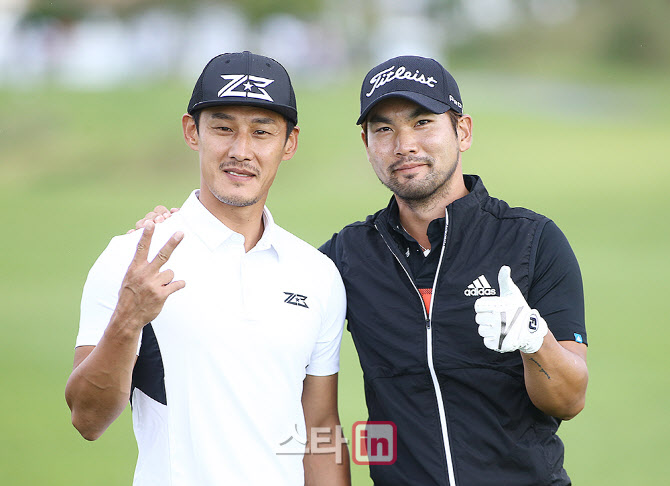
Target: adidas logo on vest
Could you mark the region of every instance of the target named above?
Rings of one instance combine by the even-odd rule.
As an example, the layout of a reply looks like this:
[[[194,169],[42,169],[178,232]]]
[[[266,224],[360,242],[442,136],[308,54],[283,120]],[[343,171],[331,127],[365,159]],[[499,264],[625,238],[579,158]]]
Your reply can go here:
[[[492,288],[487,280],[484,275],[481,275],[470,284],[464,291],[464,295],[469,296],[492,296],[496,295],[496,290]]]

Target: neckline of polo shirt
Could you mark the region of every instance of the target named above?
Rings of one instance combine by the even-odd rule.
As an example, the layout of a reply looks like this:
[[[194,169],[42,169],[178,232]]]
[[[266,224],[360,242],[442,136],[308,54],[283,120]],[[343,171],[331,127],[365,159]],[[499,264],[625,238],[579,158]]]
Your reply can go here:
[[[200,201],[198,197],[200,189],[197,189],[192,192],[183,205],[180,211],[187,219],[188,223],[207,247],[211,250],[214,250],[231,238],[238,236],[243,236],[228,227],[212,214]],[[258,251],[272,247],[278,255],[273,228],[275,224],[273,219],[267,207],[264,207],[263,217],[265,229],[261,238],[255,247]],[[262,248],[258,246],[262,243]]]
[[[214,250],[227,240],[237,234],[214,216],[198,199],[199,189],[195,189],[191,194],[182,207],[180,213],[187,217],[187,222],[210,250]]]
[[[268,208],[264,206],[262,218],[263,218],[264,230],[260,239],[254,247],[249,251],[252,252],[273,249],[277,257],[279,257],[279,251],[277,245],[277,233],[275,230],[275,226],[274,220]]]

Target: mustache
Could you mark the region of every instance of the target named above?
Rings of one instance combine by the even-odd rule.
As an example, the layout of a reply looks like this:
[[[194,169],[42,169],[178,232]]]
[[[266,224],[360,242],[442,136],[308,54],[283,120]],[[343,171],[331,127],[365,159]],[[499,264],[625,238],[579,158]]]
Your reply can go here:
[[[425,156],[408,156],[400,158],[395,162],[391,164],[388,169],[391,173],[403,165],[410,163],[417,163],[415,162],[423,163],[431,167],[434,163],[434,161],[431,157]]]
[[[227,162],[222,162],[219,166],[219,170],[224,171],[222,170],[229,169],[243,169],[252,173],[255,175],[259,175],[260,171],[257,167],[247,162],[243,162],[229,161]]]

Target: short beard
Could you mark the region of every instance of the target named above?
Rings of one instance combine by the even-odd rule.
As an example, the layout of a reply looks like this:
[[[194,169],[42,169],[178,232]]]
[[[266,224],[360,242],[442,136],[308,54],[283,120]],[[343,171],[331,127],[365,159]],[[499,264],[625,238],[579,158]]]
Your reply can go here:
[[[247,199],[240,197],[228,196],[216,193],[210,186],[210,192],[216,199],[225,204],[237,207],[246,207],[254,205],[260,201],[260,196],[252,199]],[[251,164],[245,162],[241,163],[235,162],[222,162],[219,166],[219,170],[222,171],[227,168],[243,168],[253,173],[257,176],[259,171]]]
[[[210,189],[210,191],[216,198],[216,199],[225,204],[237,207],[246,207],[251,206],[259,202],[260,198],[251,199],[247,199],[231,197],[224,196],[216,193]]]
[[[447,172],[438,172],[432,171],[427,174],[423,180],[412,183],[412,177],[403,183],[397,177],[392,175],[385,181],[380,180],[385,186],[393,192],[396,197],[405,201],[414,206],[421,206],[430,203],[433,199],[438,198],[448,193],[449,189],[449,182],[456,170],[460,156],[460,153],[455,163],[449,168]],[[432,169],[434,166],[434,160],[430,157],[409,157],[389,166],[389,172],[393,175],[393,169],[406,162],[416,161],[425,163]]]

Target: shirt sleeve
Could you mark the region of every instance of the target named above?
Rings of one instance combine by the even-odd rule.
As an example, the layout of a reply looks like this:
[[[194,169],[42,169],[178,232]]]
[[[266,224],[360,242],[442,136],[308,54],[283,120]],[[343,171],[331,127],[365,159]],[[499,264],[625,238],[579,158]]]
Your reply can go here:
[[[128,267],[133,257],[135,248],[129,238],[115,237],[99,257],[90,270],[83,289],[80,312],[79,332],[76,341],[75,346],[97,345],[102,337],[116,307],[119,290]]]
[[[587,344],[587,337],[585,323],[583,284],[579,264],[569,243],[564,235],[554,222],[550,221],[543,228],[539,238],[530,288],[528,296],[528,303],[531,308],[537,309],[558,341],[574,341]]]
[[[330,272],[330,284],[325,287],[324,298],[324,305],[322,309],[322,323],[320,332],[311,355],[309,364],[306,369],[306,374],[317,376],[327,376],[339,372],[339,359],[340,347],[346,311],[346,295],[341,276],[331,261],[327,261]]]

